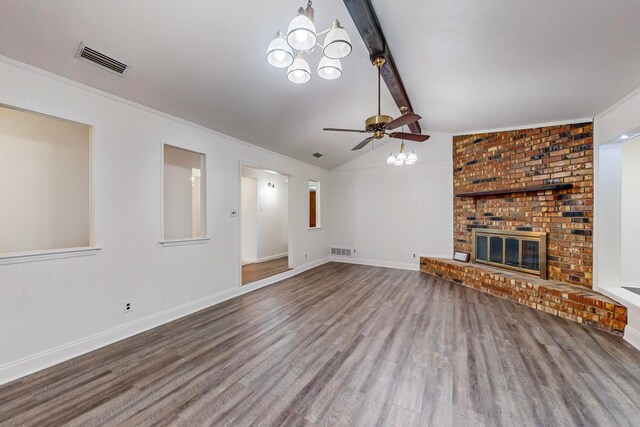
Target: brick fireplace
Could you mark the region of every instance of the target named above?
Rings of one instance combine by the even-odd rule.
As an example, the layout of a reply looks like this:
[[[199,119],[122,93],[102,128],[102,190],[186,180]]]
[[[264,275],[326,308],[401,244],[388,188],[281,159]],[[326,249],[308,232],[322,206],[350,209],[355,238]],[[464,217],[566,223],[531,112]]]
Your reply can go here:
[[[513,265],[501,265],[497,262],[469,263],[441,259],[421,258],[421,270],[541,310],[582,323],[587,323],[608,331],[620,333],[626,323],[626,309],[607,298],[592,291],[593,158],[593,124],[589,122],[509,131],[457,136],[453,137],[454,247],[456,251],[473,252],[478,235],[493,234],[496,245],[511,244],[511,252],[522,256],[528,243],[516,242],[519,233],[544,236],[546,255],[538,272],[528,271],[522,260],[507,259],[506,246],[496,246],[494,260]],[[506,233],[513,235],[511,242],[500,238]],[[491,254],[481,255],[490,258]]]
[[[477,229],[491,229],[542,232],[547,233],[548,278],[581,286],[592,288],[593,155],[592,122],[567,125],[473,135],[456,136],[453,140],[454,195],[474,192],[509,191],[508,193],[481,195],[469,197],[454,197],[454,248],[460,251],[472,252],[472,230]],[[521,192],[517,190],[537,187],[557,189]]]

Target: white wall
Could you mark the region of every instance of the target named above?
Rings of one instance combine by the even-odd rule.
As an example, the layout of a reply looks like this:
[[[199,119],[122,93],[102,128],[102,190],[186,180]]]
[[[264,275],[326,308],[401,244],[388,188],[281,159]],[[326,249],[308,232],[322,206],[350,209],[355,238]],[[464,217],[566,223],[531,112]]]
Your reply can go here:
[[[640,287],[640,253],[639,246],[640,240],[640,138],[622,142],[622,175],[621,208],[622,212],[621,221],[621,257],[620,262],[621,268],[620,277],[622,284]]]
[[[7,253],[88,246],[90,242],[90,214],[91,210],[90,191],[90,130],[88,126],[25,112],[0,107],[0,254]]]
[[[623,142],[622,135],[633,135],[640,132],[640,89],[638,89],[596,117],[594,123],[594,288],[622,303],[627,307],[627,324],[624,335],[625,340],[640,349],[640,296],[622,288],[624,281],[637,281],[637,275],[631,266],[637,258],[637,250],[628,239],[638,232],[637,224],[633,224],[633,215],[637,216],[637,211],[631,213],[630,209],[637,204],[637,190],[640,186],[640,176],[635,172],[638,168],[635,147],[629,149],[626,144],[639,144],[635,141]]]
[[[264,165],[292,176],[294,202],[290,258],[297,271],[326,259],[329,243],[328,229],[308,232],[306,203],[307,179],[327,182],[330,172],[253,146],[200,127],[101,93],[5,58],[0,58],[0,103],[93,125],[93,183],[95,199],[95,241],[103,249],[92,256],[0,265],[0,383],[160,324],[251,289],[240,289],[239,221],[229,211],[239,208],[239,168],[241,162]],[[159,244],[162,237],[162,163],[163,142],[206,154],[207,223],[209,240],[202,244],[166,247]],[[133,302],[133,312],[123,313],[124,301]],[[330,186],[324,186],[323,191],[330,193]]]
[[[279,256],[286,255],[288,251],[288,188],[287,177],[280,174],[276,174],[245,166],[242,170],[242,177],[253,178],[257,181],[256,246],[256,258],[245,261],[261,262]],[[275,184],[274,188],[269,188],[268,183]],[[244,240],[244,228],[243,230],[243,242]]]
[[[414,166],[392,166],[385,163],[390,153],[399,151],[400,141],[391,141],[333,170],[331,178],[331,191],[328,196],[323,185],[323,198],[331,200],[331,246],[355,249],[354,259],[373,264],[413,268],[418,268],[420,256],[452,257],[453,247],[453,218],[452,135],[440,133],[431,133],[432,137],[425,143],[406,143],[407,153],[414,149],[420,160]]]
[[[257,258],[257,217],[258,213],[257,196],[257,179],[253,178],[241,177],[241,184],[241,234],[242,244],[241,242],[242,260],[243,263],[253,263]]]

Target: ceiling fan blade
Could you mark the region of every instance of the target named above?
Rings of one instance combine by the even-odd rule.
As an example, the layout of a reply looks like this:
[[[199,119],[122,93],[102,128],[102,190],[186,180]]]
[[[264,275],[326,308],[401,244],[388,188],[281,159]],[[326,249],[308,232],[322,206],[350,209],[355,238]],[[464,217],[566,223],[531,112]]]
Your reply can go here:
[[[409,112],[402,115],[388,123],[385,127],[388,130],[396,129],[396,128],[416,122],[422,118],[420,115],[410,112]]]
[[[323,128],[324,131],[328,131],[347,132],[366,133],[367,133],[370,131],[364,130],[347,129],[335,128]]]
[[[411,133],[397,132],[393,132],[389,134],[388,135],[392,138],[403,139],[411,141],[419,142],[423,142],[428,140],[430,137],[430,135],[415,134]]]
[[[374,139],[373,137],[369,137],[365,139],[353,148],[352,147],[352,151],[360,150],[361,149]]]

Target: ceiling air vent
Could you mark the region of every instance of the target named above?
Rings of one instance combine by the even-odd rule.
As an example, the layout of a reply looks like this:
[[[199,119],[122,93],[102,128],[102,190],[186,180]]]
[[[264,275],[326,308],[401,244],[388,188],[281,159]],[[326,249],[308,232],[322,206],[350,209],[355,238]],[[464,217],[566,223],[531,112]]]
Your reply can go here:
[[[323,156],[324,155],[318,152],[317,152],[313,154],[314,157],[319,158]]]
[[[130,66],[127,64],[112,58],[104,53],[98,51],[87,46],[83,43],[81,43],[76,53],[75,57],[90,63],[106,70],[122,76]]]

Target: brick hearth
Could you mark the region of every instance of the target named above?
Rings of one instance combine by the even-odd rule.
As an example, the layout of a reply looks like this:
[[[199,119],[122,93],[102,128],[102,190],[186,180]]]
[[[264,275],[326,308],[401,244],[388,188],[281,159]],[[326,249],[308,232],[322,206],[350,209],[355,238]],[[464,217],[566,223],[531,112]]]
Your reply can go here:
[[[570,285],[551,280],[544,280],[527,274],[512,272],[489,266],[436,258],[420,257],[420,268],[422,272],[433,274],[462,285],[542,311],[618,335],[622,335],[627,321],[627,309],[609,298],[583,287]]]
[[[457,136],[453,137],[454,227],[454,247],[456,251],[472,252],[472,231],[477,229],[544,232],[547,236],[547,268],[549,281],[527,274],[485,265],[434,258],[421,258],[421,271],[439,276],[457,283],[561,317],[619,335],[623,333],[627,320],[627,308],[592,290],[593,149],[592,145],[593,123],[589,122],[509,131]]]

